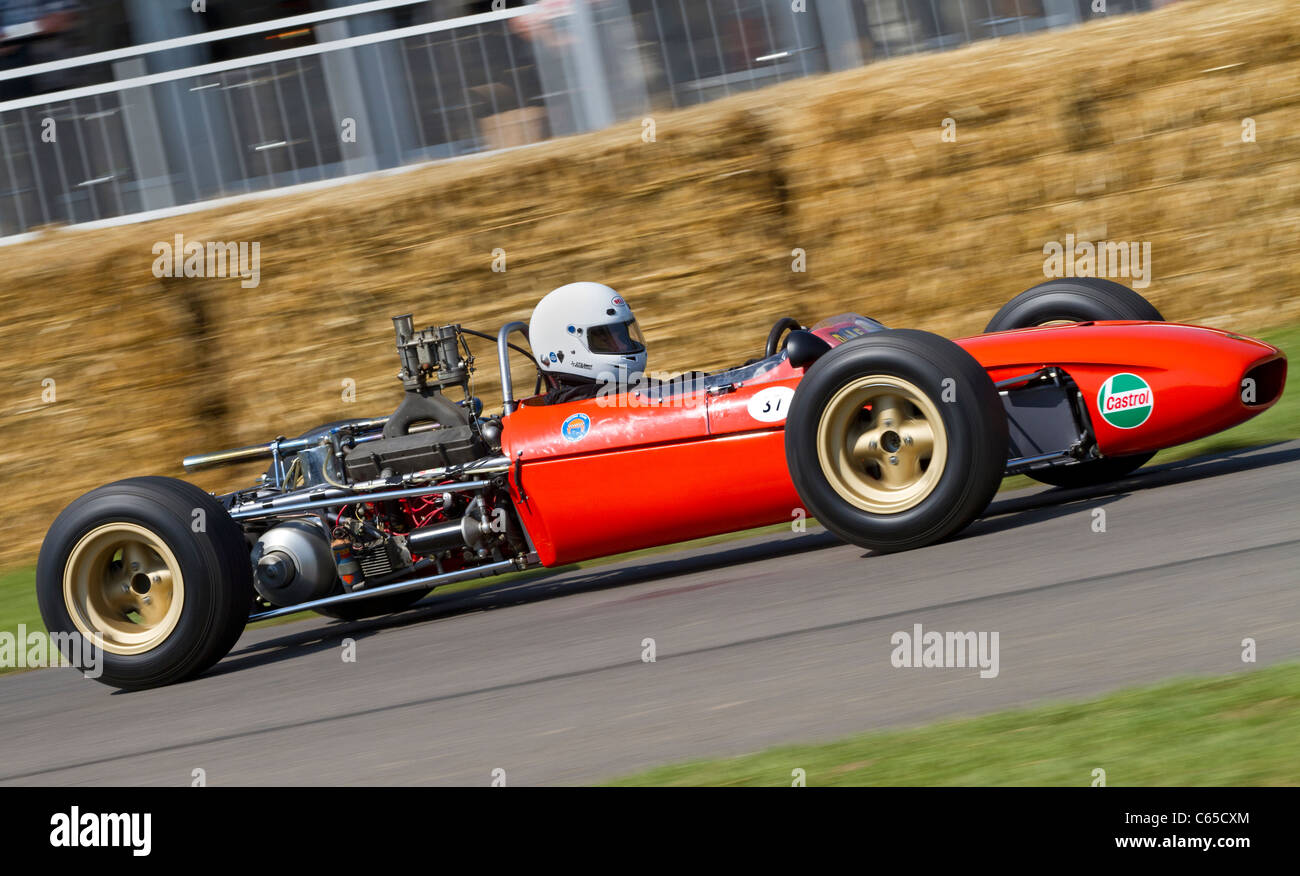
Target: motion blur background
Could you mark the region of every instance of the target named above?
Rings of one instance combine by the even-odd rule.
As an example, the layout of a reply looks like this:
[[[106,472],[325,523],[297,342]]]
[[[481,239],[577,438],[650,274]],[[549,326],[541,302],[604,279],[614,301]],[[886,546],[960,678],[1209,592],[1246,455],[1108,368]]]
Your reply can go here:
[[[178,474],[183,454],[258,442],[339,417],[387,414],[399,393],[389,316],[414,311],[418,324],[456,322],[487,331],[526,315],[547,289],[580,278],[613,284],[638,308],[654,371],[722,367],[757,354],[772,320],[789,314],[807,321],[847,310],[952,335],[976,333],[1007,298],[1043,279],[1044,245],[1076,238],[1151,243],[1152,281],[1143,291],[1170,319],[1257,330],[1300,320],[1293,275],[1300,239],[1300,18],[1291,0],[1153,2],[1122,0],[624,0],[293,2],[0,0],[0,365],[0,464],[9,498],[47,523],[70,498],[105,481],[141,473]],[[190,241],[258,242],[262,261],[258,287],[219,277],[155,277],[155,246],[180,234]],[[0,563],[32,563],[43,524],[4,540]],[[496,401],[494,357],[483,347],[477,388],[489,407]],[[198,481],[212,490],[234,485],[229,470]]]
[[[941,51],[991,37],[1022,34],[1152,7],[1148,0],[915,0],[545,0],[529,11],[520,0],[345,2],[341,0],[251,0],[0,0],[0,122],[6,159],[0,175],[1,234],[11,235],[53,222],[86,222],[218,197],[517,145],[604,127],[648,112],[696,104],[777,83],[917,52]],[[64,126],[55,149],[34,149],[31,132],[47,117]],[[343,117],[375,131],[349,150],[338,134]]]

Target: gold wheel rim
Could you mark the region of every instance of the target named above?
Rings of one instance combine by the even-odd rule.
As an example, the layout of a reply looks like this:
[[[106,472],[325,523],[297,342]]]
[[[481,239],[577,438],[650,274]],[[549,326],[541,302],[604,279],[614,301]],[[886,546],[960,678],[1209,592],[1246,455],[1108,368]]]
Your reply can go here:
[[[872,514],[895,514],[914,508],[933,491],[946,465],[947,437],[939,411],[929,397],[911,382],[890,375],[867,375],[842,387],[829,401],[818,424],[817,447],[821,469],[833,489],[849,503]]]
[[[113,654],[130,655],[143,653],[161,644],[175,628],[180,618],[184,601],[184,583],[176,558],[164,541],[152,531],[133,523],[115,522],[96,527],[81,538],[71,551],[64,570],[63,587],[65,605],[76,628],[84,636],[103,635],[103,649]]]

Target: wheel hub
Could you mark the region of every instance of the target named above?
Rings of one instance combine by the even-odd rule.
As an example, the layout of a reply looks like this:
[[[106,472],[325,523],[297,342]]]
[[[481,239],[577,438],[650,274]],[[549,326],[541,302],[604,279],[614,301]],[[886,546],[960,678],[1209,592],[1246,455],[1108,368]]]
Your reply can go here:
[[[947,436],[937,407],[923,391],[909,381],[890,375],[869,375],[857,379],[842,387],[827,404],[818,426],[817,443],[820,465],[831,486],[847,501],[866,512],[882,514],[899,513],[918,505],[936,486],[947,459]]]
[[[96,527],[81,538],[73,548],[65,566],[63,585],[65,606],[77,630],[84,636],[103,635],[103,648],[111,653],[126,655],[142,653],[160,645],[176,627],[184,604],[184,585],[175,556],[163,540],[149,529],[133,523],[115,522]]]

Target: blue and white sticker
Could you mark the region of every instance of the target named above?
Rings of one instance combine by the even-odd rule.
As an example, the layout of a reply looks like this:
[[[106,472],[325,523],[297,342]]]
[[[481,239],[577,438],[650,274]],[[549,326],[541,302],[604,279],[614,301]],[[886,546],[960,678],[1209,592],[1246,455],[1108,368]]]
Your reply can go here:
[[[576,442],[586,436],[590,429],[591,421],[588,415],[582,413],[578,413],[570,416],[563,421],[561,431],[564,439],[570,442]]]

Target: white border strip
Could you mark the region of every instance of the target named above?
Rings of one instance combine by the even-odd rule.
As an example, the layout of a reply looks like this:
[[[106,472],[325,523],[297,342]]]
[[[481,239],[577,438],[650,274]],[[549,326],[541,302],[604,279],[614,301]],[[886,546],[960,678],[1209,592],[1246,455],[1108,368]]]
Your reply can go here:
[[[429,23],[341,39],[319,44],[206,64],[183,69],[77,88],[0,103],[0,112],[48,105],[59,102],[231,70],[247,68],[279,61],[321,54],[342,49],[402,39],[407,37],[510,19],[533,13],[534,7],[526,6]]]
[[[139,56],[172,49],[222,40],[282,28],[288,28],[398,7],[428,2],[431,0],[371,0],[363,3],[277,19],[255,24],[239,26],[148,43],[144,43],[117,49],[36,64],[10,70],[0,71],[0,81],[25,77],[42,73]]]

